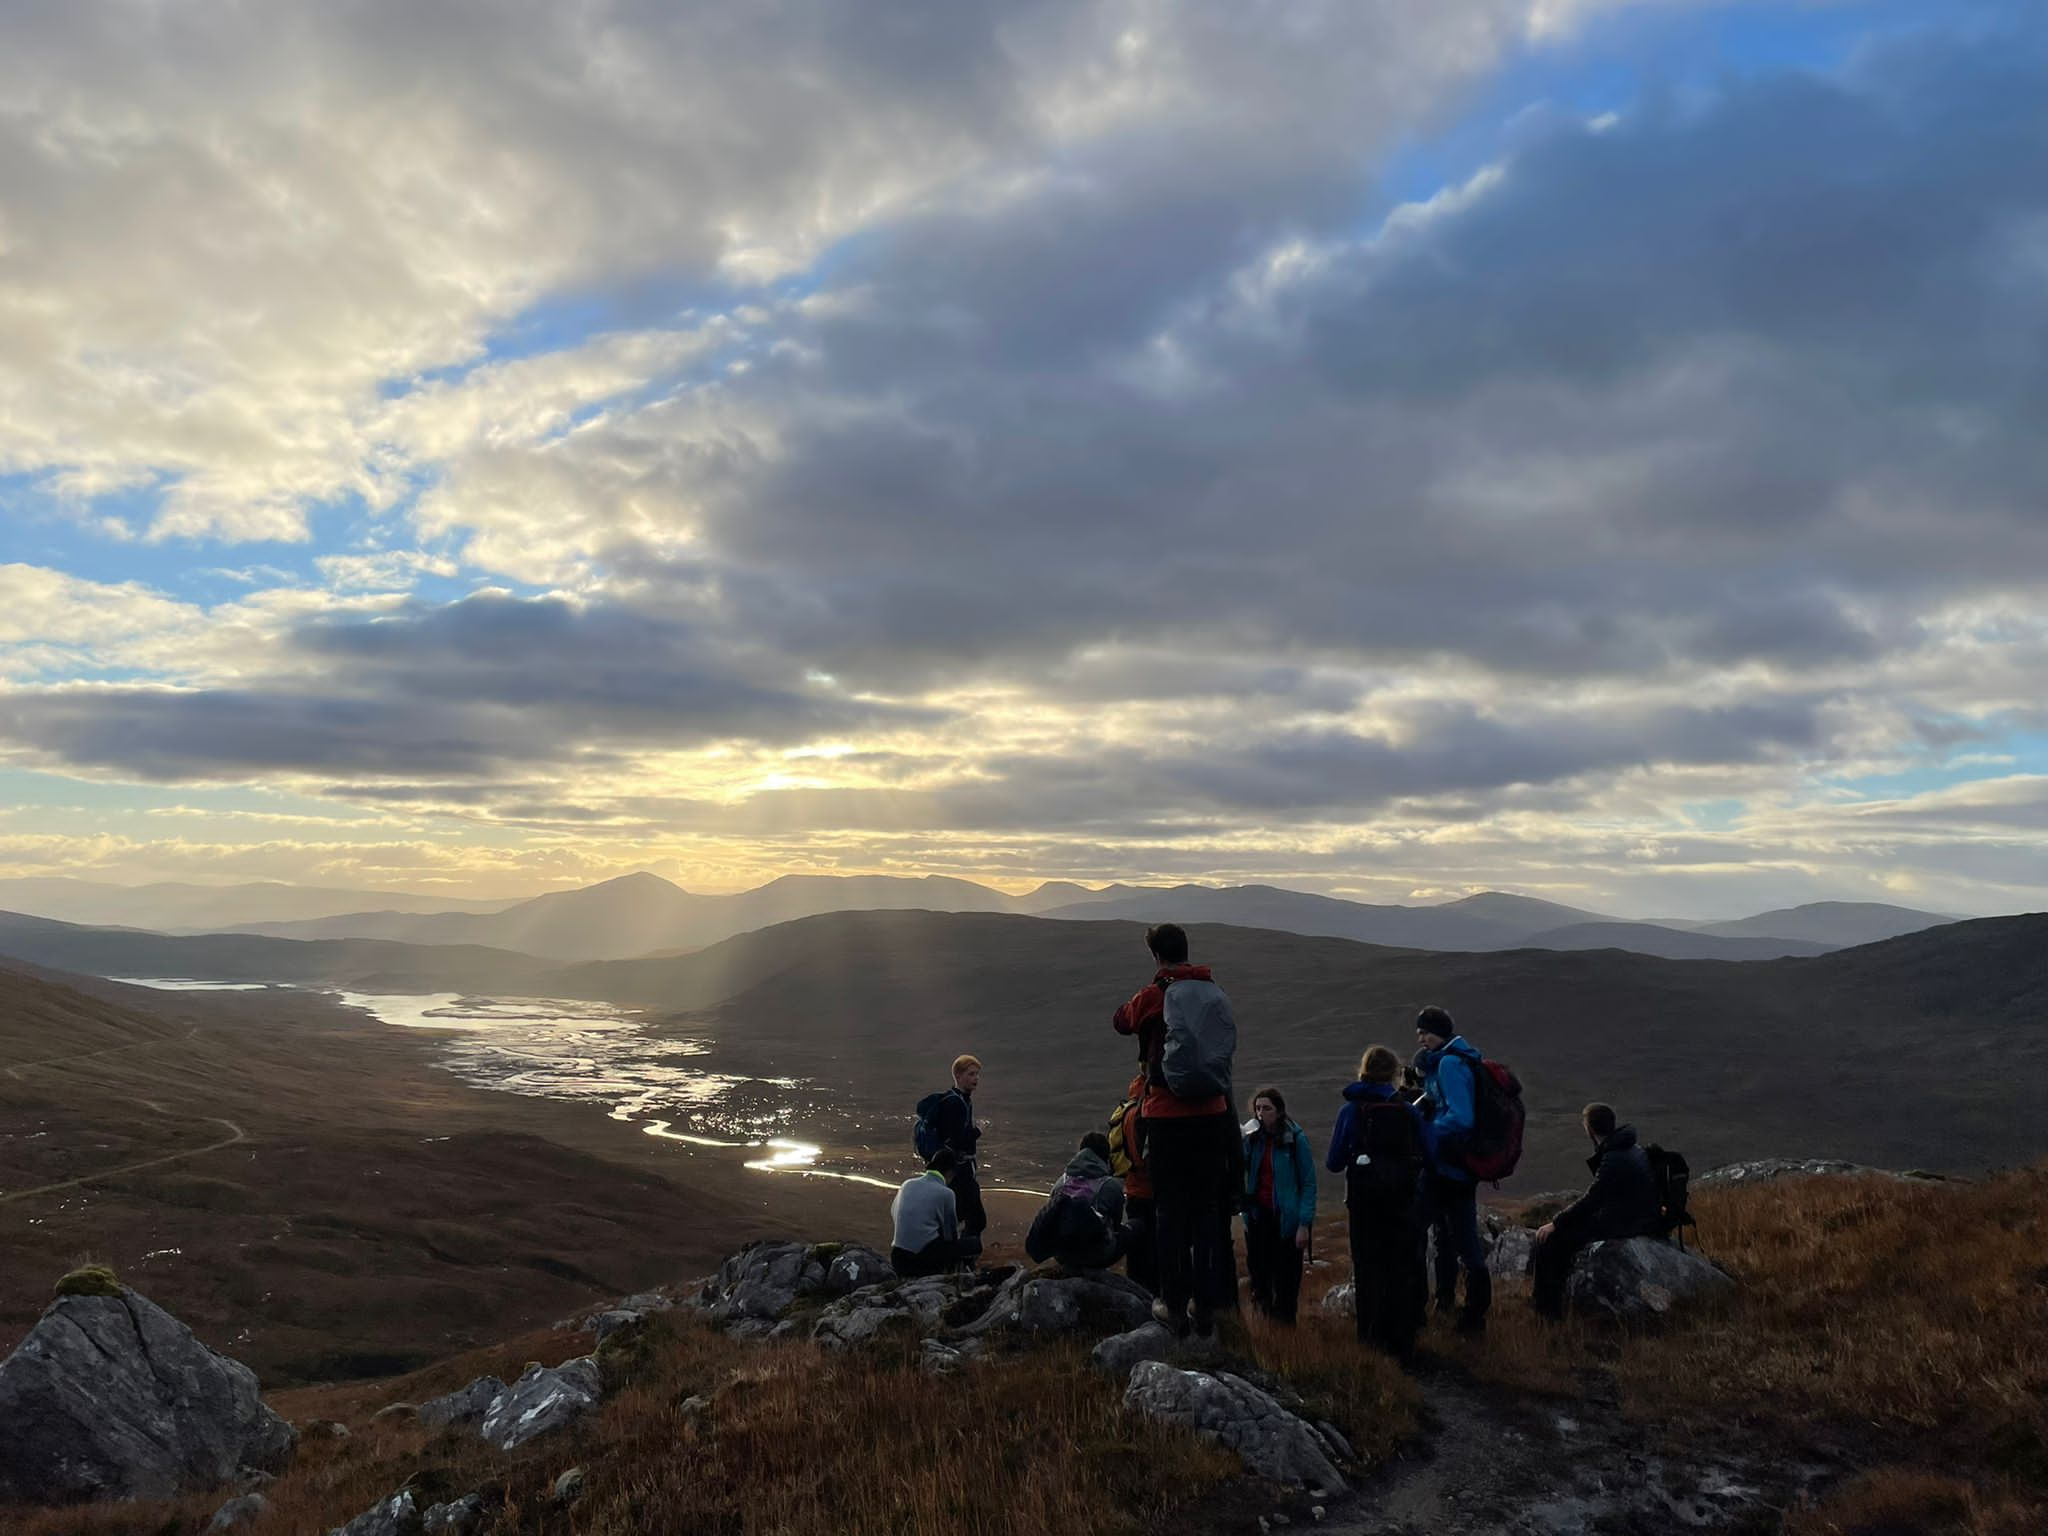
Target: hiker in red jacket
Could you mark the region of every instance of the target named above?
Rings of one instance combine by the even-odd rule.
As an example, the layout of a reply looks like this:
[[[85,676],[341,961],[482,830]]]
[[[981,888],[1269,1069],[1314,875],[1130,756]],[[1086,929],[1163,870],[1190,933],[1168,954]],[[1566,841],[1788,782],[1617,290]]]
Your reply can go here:
[[[1158,967],[1153,981],[1116,1010],[1112,1022],[1117,1033],[1136,1036],[1147,1085],[1141,1106],[1145,1165],[1152,1186],[1157,1244],[1158,1295],[1153,1314],[1176,1333],[1186,1333],[1191,1302],[1195,1332],[1205,1337],[1213,1331],[1213,1312],[1235,1305],[1236,1274],[1230,1227],[1241,1171],[1242,1148],[1227,1093],[1185,1100],[1169,1089],[1161,1066],[1166,1044],[1165,1006],[1167,989],[1181,980],[1214,983],[1209,967],[1189,965],[1187,935],[1177,924],[1160,924],[1147,931],[1147,944]]]

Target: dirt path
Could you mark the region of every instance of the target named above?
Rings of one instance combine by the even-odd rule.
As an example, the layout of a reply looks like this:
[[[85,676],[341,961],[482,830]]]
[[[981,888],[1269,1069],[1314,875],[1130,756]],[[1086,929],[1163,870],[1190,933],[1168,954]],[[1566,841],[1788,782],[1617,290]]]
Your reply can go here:
[[[1728,1533],[1775,1532],[1800,1494],[1834,1470],[1740,1435],[1678,1437],[1664,1425],[1624,1420],[1611,1376],[1595,1368],[1582,1373],[1579,1401],[1511,1395],[1440,1369],[1423,1378],[1429,1428],[1423,1439],[1361,1488],[1359,1497],[1333,1509],[1318,1529],[1336,1536],[1578,1536],[1585,1532]]]
[[[202,1117],[209,1123],[225,1127],[230,1134],[224,1138],[199,1147],[191,1148],[57,1182],[22,1190],[0,1194],[0,1205],[37,1196],[53,1193],[110,1178],[167,1165],[233,1146],[247,1139],[247,1133],[233,1121],[218,1117]]]
[[[24,1080],[23,1075],[28,1069],[62,1065],[101,1058],[165,1045],[189,1043],[200,1031],[195,1024],[185,1036],[176,1039],[156,1038],[69,1055],[39,1059],[10,1065],[6,1069],[7,1075],[18,1081]]]

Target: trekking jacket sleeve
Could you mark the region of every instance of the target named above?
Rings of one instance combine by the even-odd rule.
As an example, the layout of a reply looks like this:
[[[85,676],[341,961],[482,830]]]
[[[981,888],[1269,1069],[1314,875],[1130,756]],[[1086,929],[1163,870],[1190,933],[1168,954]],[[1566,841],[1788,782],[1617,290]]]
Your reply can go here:
[[[1097,1209],[1112,1227],[1123,1223],[1125,1212],[1125,1198],[1123,1180],[1112,1177],[1102,1181],[1093,1203]]]
[[[1433,1120],[1438,1141],[1455,1146],[1469,1139],[1476,1126],[1476,1090],[1474,1061],[1464,1055],[1446,1052],[1439,1064],[1436,1077],[1438,1092],[1438,1112]]]
[[[1349,1150],[1353,1134],[1357,1107],[1347,1100],[1340,1112],[1335,1126],[1326,1159],[1326,1168],[1333,1173],[1343,1173],[1349,1160]]]
[[[1027,1233],[1024,1246],[1028,1257],[1035,1263],[1043,1263],[1052,1257],[1055,1250],[1056,1228],[1055,1213],[1057,1201],[1050,1198],[1041,1208],[1034,1218]]]
[[[1315,1221],[1317,1205],[1317,1179],[1313,1156],[1309,1149],[1306,1134],[1297,1127],[1293,1144],[1293,1157],[1296,1167],[1297,1213],[1296,1227],[1312,1227]]]
[[[965,1157],[973,1157],[980,1129],[972,1125],[970,1107],[965,1097],[957,1089],[946,1094],[933,1118],[942,1145]]]
[[[1602,1158],[1589,1188],[1577,1200],[1553,1217],[1553,1226],[1557,1231],[1568,1235],[1589,1228],[1607,1207],[1615,1191],[1619,1167],[1612,1158]]]
[[[1138,992],[1130,999],[1116,1009],[1112,1019],[1113,1028],[1121,1035],[1139,1035],[1145,1022],[1163,1008],[1163,991],[1158,985],[1149,985]]]

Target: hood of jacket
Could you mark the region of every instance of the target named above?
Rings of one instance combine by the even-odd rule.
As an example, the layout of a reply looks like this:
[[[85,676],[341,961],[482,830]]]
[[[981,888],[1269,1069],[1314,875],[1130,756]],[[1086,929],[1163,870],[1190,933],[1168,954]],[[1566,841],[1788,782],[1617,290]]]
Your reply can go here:
[[[1390,1084],[1381,1084],[1369,1083],[1361,1079],[1348,1084],[1343,1091],[1343,1097],[1352,1104],[1388,1099],[1394,1097],[1394,1086]]]
[[[1108,1162],[1091,1149],[1082,1149],[1066,1164],[1065,1177],[1095,1181],[1112,1177],[1112,1170]]]
[[[1154,977],[1154,984],[1163,987],[1169,982],[1192,979],[1213,981],[1212,968],[1206,965],[1177,964],[1160,968]]]
[[[1632,1125],[1621,1125],[1599,1142],[1594,1152],[1587,1160],[1589,1170],[1597,1171],[1602,1160],[1610,1153],[1627,1151],[1636,1147],[1638,1143],[1638,1135]]]

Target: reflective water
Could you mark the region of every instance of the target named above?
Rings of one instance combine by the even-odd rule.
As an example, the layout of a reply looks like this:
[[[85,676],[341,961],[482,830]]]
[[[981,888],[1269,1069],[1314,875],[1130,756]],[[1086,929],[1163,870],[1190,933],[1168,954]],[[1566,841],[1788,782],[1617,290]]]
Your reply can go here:
[[[124,984],[169,991],[247,991],[268,990],[272,984],[258,982],[252,983],[221,982],[187,978],[112,977],[107,979]]]

